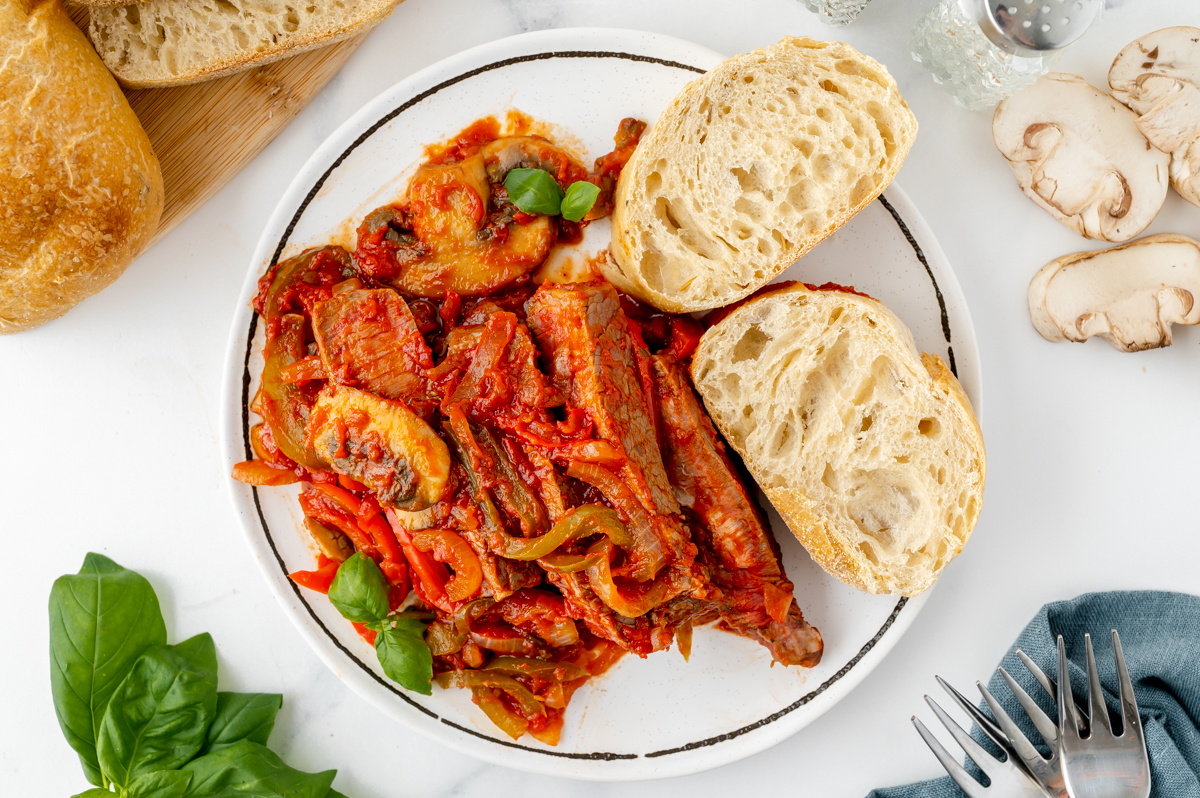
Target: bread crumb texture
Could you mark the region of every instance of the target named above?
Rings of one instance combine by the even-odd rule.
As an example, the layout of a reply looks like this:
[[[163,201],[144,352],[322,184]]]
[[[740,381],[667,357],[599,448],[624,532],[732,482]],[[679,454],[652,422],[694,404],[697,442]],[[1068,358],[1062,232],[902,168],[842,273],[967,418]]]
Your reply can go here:
[[[838,578],[866,592],[915,595],[927,589],[968,540],[981,508],[986,465],[982,435],[964,392],[939,357],[919,353],[907,328],[887,308],[873,300],[838,292],[811,292],[800,286],[770,293],[741,307],[706,333],[693,359],[693,376],[710,414],[793,531],[821,566]]]
[[[152,0],[129,5],[92,9],[89,35],[108,68],[126,85],[138,87],[177,85],[213,78],[336,42],[374,25],[388,16],[400,0],[203,0]]]
[[[886,68],[843,43],[792,38],[729,60],[687,86],[655,124],[621,174],[613,219],[614,239],[606,275],[625,290],[663,309],[679,312],[716,308],[751,294],[852,217],[890,183],[915,139],[917,124]]]
[[[112,283],[151,239],[161,212],[163,192],[160,168],[146,136],[117,85],[57,0],[9,0],[0,6],[0,174],[0,333],[18,332],[62,315],[74,305]]]

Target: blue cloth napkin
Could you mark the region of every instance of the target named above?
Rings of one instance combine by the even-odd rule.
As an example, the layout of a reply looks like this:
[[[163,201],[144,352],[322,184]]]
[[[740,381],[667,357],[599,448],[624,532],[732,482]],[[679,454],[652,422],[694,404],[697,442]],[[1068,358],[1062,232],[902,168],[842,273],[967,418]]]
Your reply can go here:
[[[1014,654],[1018,647],[1054,679],[1057,666],[1056,638],[1060,633],[1064,638],[1074,693],[1086,707],[1085,632],[1091,634],[1101,681],[1110,710],[1119,718],[1118,690],[1110,630],[1118,630],[1144,727],[1152,777],[1151,798],[1200,798],[1200,597],[1164,591],[1087,593],[1073,600],[1046,604],[1023,631],[1000,663],[1052,718],[1058,718],[1053,703]],[[960,798],[964,795],[948,776],[936,780],[872,791],[867,798]],[[1039,744],[1041,739],[998,673],[989,682],[990,691],[1032,742]],[[952,753],[961,752],[936,719],[925,719],[928,726]],[[936,696],[937,702],[950,709],[954,702],[947,696]],[[965,716],[954,707],[955,717],[965,725]],[[977,727],[972,734],[982,742],[986,739]]]

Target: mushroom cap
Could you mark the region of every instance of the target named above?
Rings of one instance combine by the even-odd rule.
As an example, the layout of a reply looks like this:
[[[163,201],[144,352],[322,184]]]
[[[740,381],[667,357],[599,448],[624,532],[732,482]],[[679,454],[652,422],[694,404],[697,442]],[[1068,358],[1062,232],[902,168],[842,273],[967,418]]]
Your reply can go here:
[[[1134,40],[1121,51],[1111,66],[1108,79],[1113,96],[1139,114],[1137,125],[1146,138],[1158,149],[1171,154],[1170,181],[1178,193],[1193,204],[1200,205],[1200,28],[1179,26],[1159,30]]]
[[[1085,237],[1117,242],[1129,240],[1144,230],[1161,208],[1167,191],[1169,156],[1151,147],[1136,125],[1137,115],[1075,74],[1049,73],[1032,85],[1000,102],[993,117],[993,134],[996,146],[1008,161],[1024,193],[1066,225]]]
[[[1031,281],[1027,298],[1034,327],[1046,340],[1081,342],[1092,336],[1102,337],[1120,351],[1130,352],[1167,346],[1171,343],[1171,323],[1200,324],[1200,242],[1179,234],[1157,234],[1105,250],[1070,254],[1047,263]]]

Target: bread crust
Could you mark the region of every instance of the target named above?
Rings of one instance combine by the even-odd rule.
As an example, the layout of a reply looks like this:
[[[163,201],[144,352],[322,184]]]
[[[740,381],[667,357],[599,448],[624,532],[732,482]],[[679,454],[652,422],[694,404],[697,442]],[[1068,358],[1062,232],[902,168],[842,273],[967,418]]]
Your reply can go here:
[[[945,363],[935,355],[918,352],[906,327],[885,306],[873,299],[829,291],[810,292],[801,285],[768,292],[745,303],[706,333],[693,358],[693,379],[712,418],[800,542],[823,569],[845,583],[868,593],[900,593],[911,597],[928,589],[969,538],[981,508],[987,466],[982,433],[965,392]],[[769,397],[744,393],[728,397],[728,383],[721,383],[731,371],[714,366],[714,361],[728,361],[744,355],[729,337],[743,338],[749,319],[763,317],[770,302],[786,303],[797,294],[811,297],[825,309],[840,309],[848,315],[864,308],[876,326],[870,335],[879,335],[878,345],[870,348],[872,368],[880,356],[891,358],[903,367],[902,385],[909,377],[922,380],[923,386],[912,385],[891,400],[893,406],[920,392],[929,393],[928,401],[914,412],[928,413],[947,428],[945,457],[935,451],[933,462],[922,462],[922,468],[949,470],[943,478],[950,486],[962,486],[963,498],[937,495],[940,483],[928,485],[929,493],[922,493],[929,471],[918,473],[917,465],[891,466],[903,472],[903,481],[915,494],[934,496],[923,503],[939,507],[937,518],[931,520],[923,550],[945,542],[948,548],[939,556],[918,560],[917,567],[898,567],[881,557],[874,560],[862,551],[863,530],[850,522],[846,513],[831,513],[829,498],[809,494],[802,486],[813,482],[803,475],[838,458],[815,442],[807,454],[810,463],[794,463],[789,473],[780,473],[765,454],[736,423],[735,408],[751,407],[752,425],[778,423],[768,413]],[[963,503],[961,528],[945,524],[944,501]],[[882,440],[887,462],[902,451],[904,464],[913,453],[893,437]],[[794,353],[817,346],[816,341],[800,336],[785,343]],[[843,393],[855,386],[856,369],[842,369],[843,383],[835,387]],[[842,506],[854,501],[854,491],[843,488],[832,504]],[[860,440],[854,446],[880,445],[879,438],[872,442]],[[787,399],[799,405],[805,398],[796,394]],[[763,371],[763,365],[751,359],[750,368]],[[839,405],[837,412],[845,417],[849,408]],[[737,384],[744,389],[751,380],[740,379]],[[950,450],[964,454],[951,458]]]
[[[107,66],[122,85],[131,88],[158,88],[185,85],[225,76],[270,63],[342,41],[373,27],[388,17],[402,0],[365,0],[359,4],[357,16],[329,17],[307,30],[273,35],[270,39],[250,42],[240,48],[225,52],[210,52],[196,57],[191,51],[203,49],[206,38],[189,31],[163,26],[165,41],[154,46],[160,49],[171,47],[187,52],[195,64],[174,74],[166,67],[144,56],[137,37],[126,20],[127,10],[124,3],[94,3],[91,11],[88,35]],[[138,19],[170,19],[186,13],[195,5],[191,0],[147,0],[136,5]],[[215,19],[221,16],[218,12],[200,8],[196,13],[211,13]]]
[[[788,37],[777,44],[730,59],[684,88],[644,137],[618,180],[610,257],[600,267],[606,278],[627,292],[669,313],[693,312],[724,306],[754,293],[874,200],[895,177],[914,141],[918,124],[885,67],[843,43]]]
[[[150,242],[162,212],[163,186],[159,164],[146,135],[115,81],[57,0],[11,0],[0,5],[0,132],[0,218],[0,333],[17,333],[58,317],[84,299],[112,283]]]

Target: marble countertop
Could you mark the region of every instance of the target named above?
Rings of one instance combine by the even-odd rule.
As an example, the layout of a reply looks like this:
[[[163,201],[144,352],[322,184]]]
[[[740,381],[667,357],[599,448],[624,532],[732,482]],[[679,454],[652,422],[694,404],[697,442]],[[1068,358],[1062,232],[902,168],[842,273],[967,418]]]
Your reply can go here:
[[[1096,340],[1083,346],[1045,343],[1029,325],[1025,288],[1038,267],[1056,256],[1092,247],[1026,200],[991,142],[989,113],[959,110],[907,54],[907,33],[932,0],[874,0],[846,30],[824,26],[795,0],[408,0],[374,32],[341,72],[280,137],[210,202],[132,266],[117,283],[61,319],[34,331],[0,339],[0,415],[6,428],[0,474],[4,541],[13,547],[0,595],[6,614],[0,671],[5,687],[0,738],[0,793],[17,796],[72,795],[86,786],[74,755],[59,732],[50,699],[46,601],[54,577],[77,570],[87,550],[102,552],[152,579],[174,641],[207,630],[217,641],[223,689],[282,692],[285,700],[272,745],[290,764],[310,770],[339,768],[336,788],[354,798],[544,794],[667,798],[737,792],[841,796],[940,774],[909,722],[938,673],[961,687],[986,678],[1018,632],[1042,603],[1096,590],[1151,588],[1200,592],[1196,450],[1200,448],[1200,329],[1176,327],[1173,347],[1131,356]],[[659,782],[602,785],[538,776],[480,763],[404,729],[348,690],[310,651],[269,593],[232,516],[218,450],[220,375],[230,319],[259,233],[296,169],[332,130],[369,99],[408,74],[468,47],[524,31],[569,25],[635,28],[677,36],[732,55],[792,34],[844,39],[889,66],[920,122],[921,133],[897,181],[919,207],[955,268],[975,321],[984,370],[983,426],[990,456],[985,508],[971,544],[947,572],[913,627],[884,662],[840,704],[789,740],[759,755],[705,774]],[[1191,0],[1111,1],[1104,21],[1064,55],[1058,68],[1102,85],[1114,54],[1134,37],[1167,25],[1200,22]],[[1150,230],[1200,236],[1200,211],[1172,194]]]

